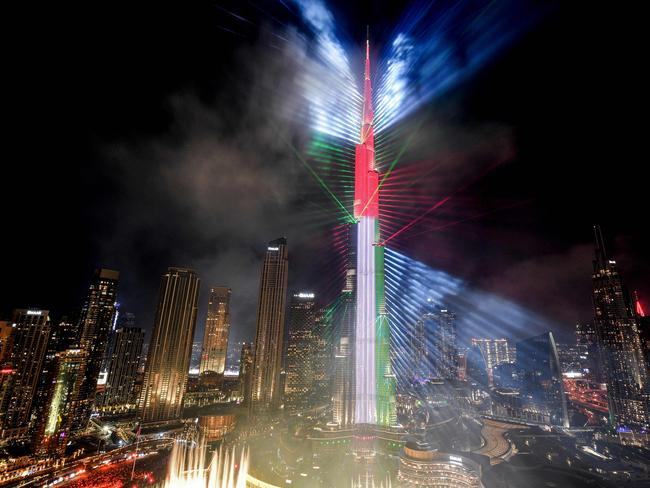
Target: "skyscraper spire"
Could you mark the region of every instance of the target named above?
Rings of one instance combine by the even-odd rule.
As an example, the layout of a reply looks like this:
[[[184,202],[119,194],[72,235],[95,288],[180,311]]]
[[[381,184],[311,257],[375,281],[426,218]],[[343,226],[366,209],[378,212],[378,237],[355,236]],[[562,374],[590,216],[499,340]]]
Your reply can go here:
[[[365,70],[365,79],[368,80],[370,79],[370,60],[369,33],[369,26],[367,26],[367,30],[366,49]]]
[[[605,269],[607,262],[607,256],[602,231],[599,225],[595,225],[594,228],[595,246],[594,265],[601,269]]]
[[[374,114],[372,100],[372,87],[370,75],[370,55],[369,32],[368,28],[368,37],[366,41],[366,52],[364,76],[363,112],[363,116],[361,132],[361,144],[365,143],[374,155],[374,139],[373,120]],[[370,165],[368,169],[374,169],[374,156],[371,162],[369,160]]]

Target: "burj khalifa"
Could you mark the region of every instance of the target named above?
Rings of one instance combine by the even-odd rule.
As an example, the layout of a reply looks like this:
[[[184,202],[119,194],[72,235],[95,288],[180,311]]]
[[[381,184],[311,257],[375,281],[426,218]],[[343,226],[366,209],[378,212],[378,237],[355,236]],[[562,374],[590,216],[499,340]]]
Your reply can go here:
[[[379,218],[380,177],[375,160],[374,117],[370,71],[370,45],[367,39],[364,79],[363,100],[360,141],[356,146],[355,159],[355,179],[354,212],[357,227],[357,270],[355,344],[355,423],[388,426],[394,425],[396,419],[395,398],[395,378],[392,373],[390,357],[390,332],[388,316],[386,312],[384,277],[384,248],[381,242]]]

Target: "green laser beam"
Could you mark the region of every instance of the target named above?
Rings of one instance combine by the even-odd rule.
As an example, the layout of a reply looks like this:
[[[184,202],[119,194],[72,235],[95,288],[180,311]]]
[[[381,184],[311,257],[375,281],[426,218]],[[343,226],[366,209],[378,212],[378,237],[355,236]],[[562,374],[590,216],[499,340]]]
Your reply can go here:
[[[331,190],[325,182],[313,169],[302,156],[296,148],[278,131],[276,131],[279,136],[291,149],[294,154],[321,186],[323,189],[334,201],[348,217],[350,223],[354,223],[356,221],[340,200]]]

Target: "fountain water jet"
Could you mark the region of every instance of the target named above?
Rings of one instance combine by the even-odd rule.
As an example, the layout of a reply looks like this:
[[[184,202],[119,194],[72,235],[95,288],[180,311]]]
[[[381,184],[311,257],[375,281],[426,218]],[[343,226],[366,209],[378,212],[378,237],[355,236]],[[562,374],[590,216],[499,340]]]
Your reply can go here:
[[[235,449],[225,449],[220,447],[218,451],[214,451],[207,464],[207,446],[204,439],[197,443],[177,442],[173,446],[166,479],[161,488],[245,488],[249,462],[249,453],[247,448],[242,448],[238,462]]]

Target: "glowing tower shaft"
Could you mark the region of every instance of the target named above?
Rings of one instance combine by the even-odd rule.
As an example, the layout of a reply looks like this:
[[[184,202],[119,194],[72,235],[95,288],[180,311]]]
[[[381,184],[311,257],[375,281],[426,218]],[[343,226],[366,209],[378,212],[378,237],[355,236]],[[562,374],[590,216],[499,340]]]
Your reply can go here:
[[[355,351],[356,373],[355,390],[355,423],[387,425],[394,423],[394,378],[391,373],[389,350],[390,336],[385,308],[384,287],[384,255],[383,248],[379,243],[379,175],[375,163],[372,93],[370,76],[369,41],[367,41],[364,80],[364,99],[360,143],[356,145],[355,162],[355,188],[354,215],[357,220],[357,285]]]

